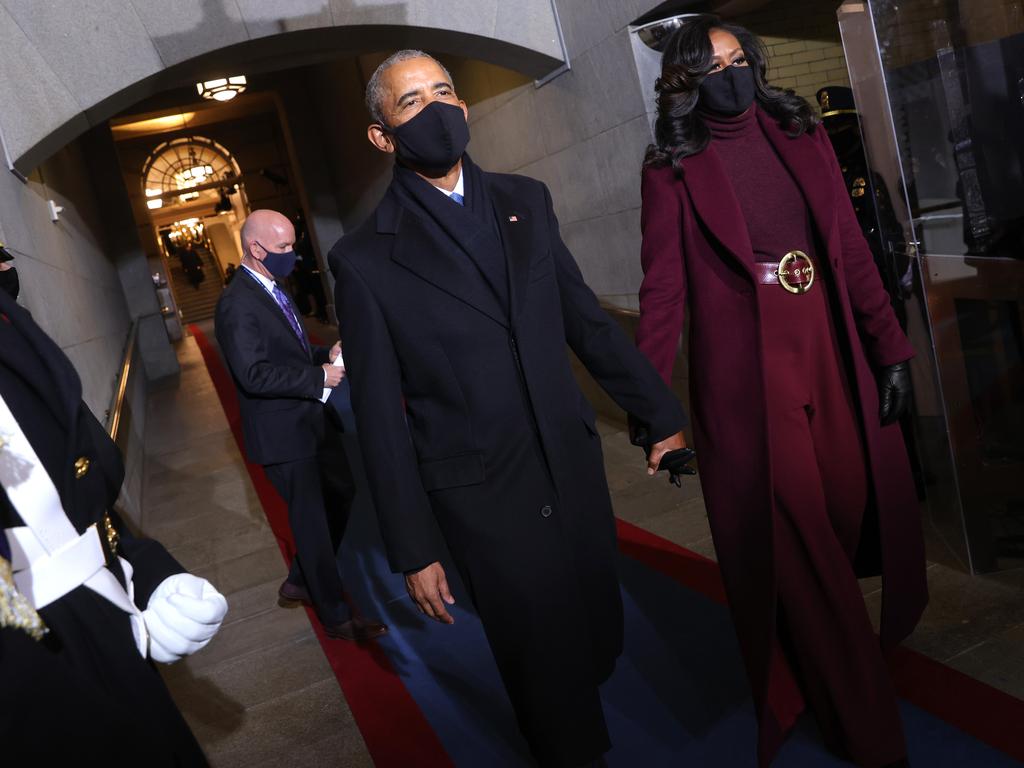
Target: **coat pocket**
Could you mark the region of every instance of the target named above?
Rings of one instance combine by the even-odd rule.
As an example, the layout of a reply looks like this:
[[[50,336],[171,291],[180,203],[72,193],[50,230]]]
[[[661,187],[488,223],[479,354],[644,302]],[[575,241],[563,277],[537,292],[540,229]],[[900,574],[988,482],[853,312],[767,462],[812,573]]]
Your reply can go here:
[[[485,478],[485,468],[482,454],[478,452],[473,452],[420,463],[419,469],[421,480],[424,488],[427,492],[441,489],[475,485],[483,482]]]

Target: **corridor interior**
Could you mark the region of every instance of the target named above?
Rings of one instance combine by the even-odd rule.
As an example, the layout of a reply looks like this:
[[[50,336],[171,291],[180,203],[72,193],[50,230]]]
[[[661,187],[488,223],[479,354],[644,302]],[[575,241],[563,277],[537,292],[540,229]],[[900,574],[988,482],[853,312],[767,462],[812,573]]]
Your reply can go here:
[[[205,650],[161,670],[173,694],[215,768],[234,766],[341,766],[402,765],[402,739],[422,750],[414,765],[483,765],[452,750],[451,735],[423,733],[423,718],[433,724],[447,715],[442,701],[423,697],[423,676],[434,676],[428,686],[464,696],[477,710],[484,732],[455,731],[465,741],[478,740],[489,765],[526,765],[507,703],[484,682],[447,677],[430,664],[418,669],[418,643],[443,653],[448,642],[447,628],[421,621],[406,597],[400,576],[374,574],[371,585],[354,583],[368,557],[360,546],[376,546],[372,508],[364,490],[360,493],[340,558],[347,587],[392,616],[392,634],[376,647],[362,648],[317,637],[306,610],[278,607],[276,590],[287,573],[280,543],[268,521],[254,477],[243,460],[199,344],[214,337],[211,321],[193,327],[177,345],[181,376],[150,391],[147,407],[141,530],[164,543],[186,568],[211,581],[228,599],[230,610],[221,632]],[[931,602],[923,622],[907,645],[925,656],[1017,699],[1024,698],[1024,570],[974,578],[934,563],[929,568]],[[639,537],[649,536],[665,550],[680,545],[697,566],[714,554],[698,481],[688,478],[681,490],[644,474],[640,455],[620,426],[604,420],[601,427],[605,458],[616,514]],[[388,710],[389,693],[376,687],[389,663],[420,705]],[[868,607],[877,618],[881,595],[877,579],[863,582]],[[311,321],[310,332],[326,340],[336,330]],[[636,765],[628,756],[613,750],[609,765]],[[361,472],[355,441],[347,439],[357,479]],[[726,757],[702,765],[746,765]],[[714,665],[693,651],[692,667]],[[707,703],[708,712],[726,712],[724,703]],[[627,647],[634,629],[627,605]],[[715,624],[728,627],[725,611],[718,611]],[[793,757],[785,765],[820,765]],[[714,668],[695,671],[714,681]],[[474,621],[463,605],[459,621]],[[674,649],[684,666],[689,651]],[[478,685],[472,695],[456,687]],[[466,659],[447,659],[469,668]]]

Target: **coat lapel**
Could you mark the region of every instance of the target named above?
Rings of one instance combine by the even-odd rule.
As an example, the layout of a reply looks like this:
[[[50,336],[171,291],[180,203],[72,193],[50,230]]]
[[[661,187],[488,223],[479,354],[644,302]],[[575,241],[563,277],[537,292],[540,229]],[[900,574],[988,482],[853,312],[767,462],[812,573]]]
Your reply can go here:
[[[387,208],[378,214],[378,232],[392,232],[395,236],[395,243],[391,256],[393,261],[439,289],[462,301],[508,328],[509,321],[494,291],[475,263],[437,227],[403,208],[399,216]],[[392,200],[391,205],[398,206]]]
[[[521,312],[527,290],[532,255],[537,251],[538,245],[535,241],[536,226],[530,213],[523,213],[522,207],[517,207],[517,202],[496,184],[488,184],[489,190],[498,222],[509,275],[510,306],[513,319]]]
[[[714,146],[709,145],[705,150],[682,159],[683,180],[697,214],[711,233],[737,260],[748,273],[753,277],[754,265],[753,250],[740,206],[729,178]]]
[[[298,345],[304,354],[308,353],[303,343],[296,335],[294,330],[276,301],[256,279],[245,268],[241,269],[247,279],[243,283],[269,311],[285,328],[289,337]]]
[[[828,167],[811,137],[805,135],[793,138],[787,135],[773,118],[762,110],[758,110],[757,117],[765,134],[801,190],[823,242],[828,243],[835,225],[835,215],[836,209],[833,186],[829,182]],[[820,127],[816,130],[825,130]]]

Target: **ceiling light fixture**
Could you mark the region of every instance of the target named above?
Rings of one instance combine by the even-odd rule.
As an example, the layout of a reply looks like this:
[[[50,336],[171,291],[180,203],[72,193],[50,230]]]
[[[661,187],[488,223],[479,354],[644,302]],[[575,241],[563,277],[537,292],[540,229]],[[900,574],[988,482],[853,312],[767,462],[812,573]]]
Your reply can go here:
[[[232,76],[230,77],[213,79],[196,83],[197,91],[203,98],[216,100],[224,102],[228,101],[246,90],[247,81],[245,76]]]

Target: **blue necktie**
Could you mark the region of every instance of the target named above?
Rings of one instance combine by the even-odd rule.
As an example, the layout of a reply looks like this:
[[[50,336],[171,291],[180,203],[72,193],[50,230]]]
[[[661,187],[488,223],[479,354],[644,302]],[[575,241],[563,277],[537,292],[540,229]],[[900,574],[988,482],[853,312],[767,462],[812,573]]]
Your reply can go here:
[[[464,196],[461,194],[453,192],[450,196],[452,200],[461,206],[464,206]]]

